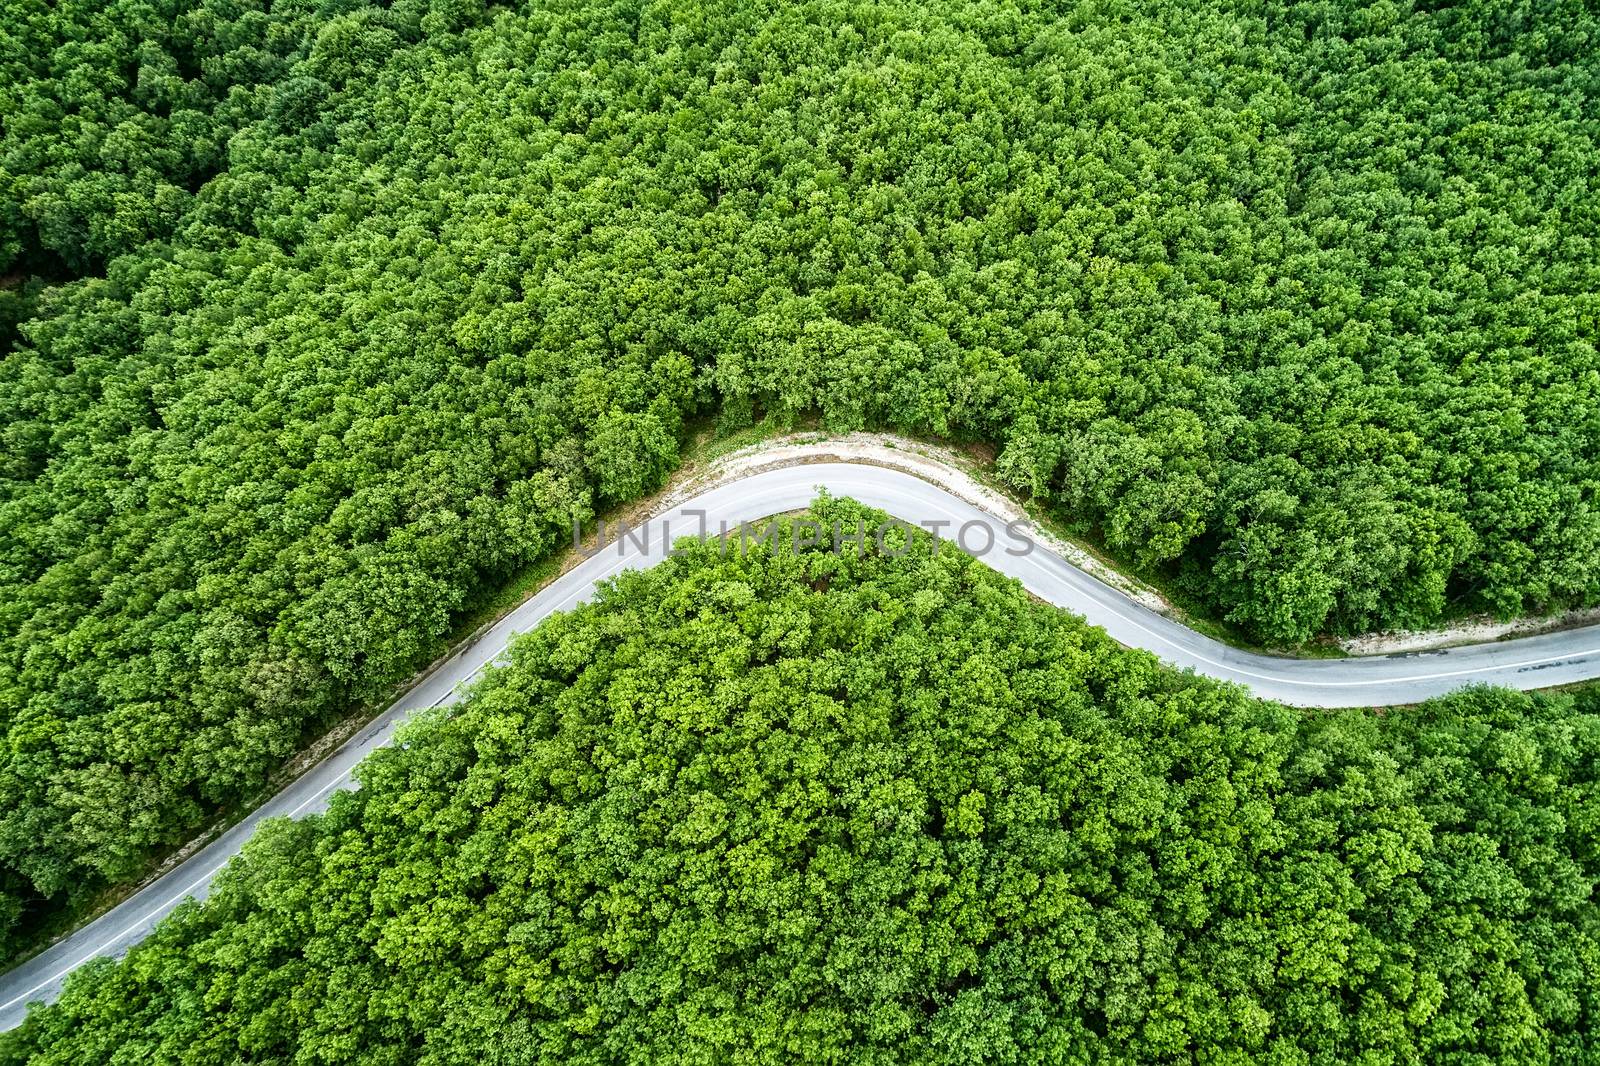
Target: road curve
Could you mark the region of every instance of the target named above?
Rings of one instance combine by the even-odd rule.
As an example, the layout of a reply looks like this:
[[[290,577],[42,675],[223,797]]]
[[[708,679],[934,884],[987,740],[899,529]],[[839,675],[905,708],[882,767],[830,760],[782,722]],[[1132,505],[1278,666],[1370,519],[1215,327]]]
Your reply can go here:
[[[1125,645],[1144,648],[1179,668],[1246,686],[1256,695],[1300,706],[1341,707],[1412,703],[1473,683],[1489,683],[1527,690],[1600,677],[1600,626],[1438,651],[1342,659],[1292,659],[1243,651],[1215,641],[1134,602],[1031,539],[1032,526],[1012,526],[942,488],[903,471],[863,463],[825,462],[761,471],[708,490],[652,519],[642,532],[602,549],[544,588],[474,641],[463,646],[362,731],[216,840],[108,912],[0,978],[0,1032],[20,1024],[30,1003],[54,999],[66,974],[94,957],[121,955],[186,898],[204,899],[213,878],[265,818],[302,815],[324,809],[332,792],[353,786],[352,771],[368,753],[390,741],[397,726],[415,711],[452,702],[467,682],[500,656],[511,639],[551,614],[586,601],[599,580],[659,562],[674,539],[804,508],[822,487],[837,497],[847,496],[915,525],[938,524],[947,540],[967,526],[965,546],[1039,597],[1081,615]],[[1017,531],[1029,536],[1031,551],[1020,552]],[[990,535],[994,548],[980,552]]]

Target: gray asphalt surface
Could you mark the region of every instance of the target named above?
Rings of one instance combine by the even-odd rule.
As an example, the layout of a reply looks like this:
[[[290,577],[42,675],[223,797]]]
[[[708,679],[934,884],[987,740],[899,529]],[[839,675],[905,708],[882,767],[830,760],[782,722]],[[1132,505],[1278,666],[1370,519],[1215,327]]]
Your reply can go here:
[[[266,817],[298,817],[325,809],[332,792],[354,786],[352,771],[369,752],[389,743],[397,726],[416,711],[451,702],[517,636],[547,616],[586,601],[598,581],[658,562],[676,539],[804,508],[822,487],[837,497],[847,496],[913,524],[939,523],[942,537],[958,541],[996,570],[1018,579],[1033,594],[1085,617],[1125,645],[1143,648],[1179,667],[1246,686],[1257,695],[1299,706],[1340,707],[1413,703],[1476,682],[1528,690],[1600,677],[1600,625],[1508,641],[1418,653],[1343,659],[1289,659],[1233,649],[1135,603],[1039,545],[1023,555],[1014,529],[945,490],[906,473],[865,464],[832,462],[765,471],[708,491],[649,522],[646,536],[626,538],[583,561],[505,617],[482,637],[462,648],[353,738],[219,838],[108,912],[0,978],[0,1032],[20,1024],[31,1002],[54,1000],[66,975],[92,958],[122,955],[186,898],[204,899],[213,878]]]

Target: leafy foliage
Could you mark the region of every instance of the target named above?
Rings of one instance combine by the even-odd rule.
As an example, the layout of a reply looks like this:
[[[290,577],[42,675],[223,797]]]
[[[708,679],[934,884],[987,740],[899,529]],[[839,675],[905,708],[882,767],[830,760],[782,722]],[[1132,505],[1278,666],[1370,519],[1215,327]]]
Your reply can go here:
[[[18,258],[32,267],[83,272],[173,233],[195,209],[195,192],[227,166],[233,137],[246,127],[279,134],[308,148],[316,148],[321,108],[333,93],[341,77],[364,60],[369,68],[401,43],[462,24],[415,0],[379,5],[363,0],[278,0],[13,0],[0,27],[0,71],[4,71],[4,136],[0,140],[0,194],[7,209],[0,217],[0,267]]]
[[[950,547],[892,557],[793,549],[783,536],[740,555],[708,546],[612,585],[595,604],[544,622],[449,716],[418,722],[362,766],[360,791],[338,795],[328,815],[265,826],[203,905],[187,904],[122,964],[100,963],[75,975],[58,1005],[34,1013],[2,1053],[14,1062],[758,1062],[1589,1062],[1599,1053],[1600,714],[1569,699],[1479,690],[1400,714],[1301,715],[1129,652]],[[853,522],[854,504],[824,501],[824,518]]]
[[[31,907],[135,873],[219,804],[246,793],[314,727],[424,663],[468,593],[546,551],[572,518],[653,487],[676,460],[685,415],[714,412],[728,425],[813,410],[838,429],[873,424],[996,442],[1004,475],[1090,527],[1118,554],[1168,577],[1263,640],[1293,644],[1321,630],[1428,623],[1453,604],[1502,612],[1595,601],[1600,590],[1600,385],[1595,13],[1580,0],[1538,5],[1316,2],[1120,3],[663,2],[561,0],[501,9],[466,0],[75,0],[10,4],[0,29],[0,263],[70,280],[28,295],[0,379],[0,882]]]

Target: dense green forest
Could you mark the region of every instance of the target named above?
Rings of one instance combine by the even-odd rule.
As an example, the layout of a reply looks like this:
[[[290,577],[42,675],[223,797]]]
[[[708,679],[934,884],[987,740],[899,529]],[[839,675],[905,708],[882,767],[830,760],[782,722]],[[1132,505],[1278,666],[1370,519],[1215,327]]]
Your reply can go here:
[[[572,518],[648,490],[675,465],[686,415],[715,415],[726,426],[814,413],[836,428],[878,425],[996,444],[1000,474],[1262,641],[1293,644],[1321,631],[1428,622],[1457,607],[1512,613],[1600,599],[1599,190],[1600,19],[1585,0],[1539,3],[1240,0],[1190,2],[548,2],[490,7],[473,0],[11,0],[0,32],[0,619],[0,921],[134,875],[223,803],[248,793],[317,726],[373,697],[424,662],[469,594],[550,550]]]
[[[362,767],[360,791],[338,795],[329,815],[264,827],[203,906],[188,903],[122,964],[96,963],[0,1046],[0,1060],[84,1066],[93,1062],[584,1063],[795,1062],[818,1063],[1590,1063],[1600,1054],[1600,707],[1562,698],[1477,689],[1403,714],[1308,714],[1265,703],[1132,652],[958,552],[794,551],[785,537],[742,554],[709,546],[621,580],[592,605],[543,623],[449,715],[419,721]],[[852,525],[861,512],[847,501],[823,501],[824,518]]]

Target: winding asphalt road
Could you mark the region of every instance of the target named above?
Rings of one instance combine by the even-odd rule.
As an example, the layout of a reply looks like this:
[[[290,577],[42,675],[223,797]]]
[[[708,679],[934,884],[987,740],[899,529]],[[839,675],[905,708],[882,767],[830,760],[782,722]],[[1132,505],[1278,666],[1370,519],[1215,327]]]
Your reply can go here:
[[[0,978],[0,1031],[20,1025],[29,1003],[54,999],[67,973],[95,957],[121,955],[186,898],[204,899],[213,878],[265,818],[300,816],[325,809],[332,792],[354,787],[352,772],[367,754],[390,741],[398,725],[418,710],[450,703],[516,636],[549,615],[588,600],[596,583],[622,571],[656,564],[678,538],[805,508],[821,487],[838,497],[848,496],[910,523],[939,529],[950,540],[966,529],[963,546],[1041,598],[1080,614],[1125,645],[1144,648],[1178,667],[1245,686],[1260,696],[1300,706],[1341,707],[1413,703],[1473,683],[1489,683],[1527,690],[1600,677],[1600,626],[1430,652],[1342,659],[1291,659],[1242,651],[1212,640],[1134,602],[1038,544],[1024,554],[1018,534],[1031,535],[1031,526],[1011,527],[955,495],[908,473],[864,463],[826,462],[763,471],[709,490],[648,522],[643,534],[622,539],[581,562],[454,654],[357,735],[219,838],[94,921]]]

